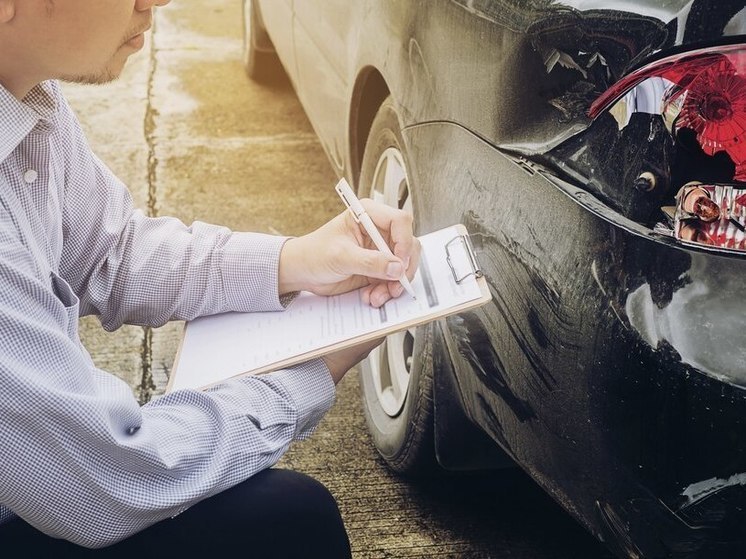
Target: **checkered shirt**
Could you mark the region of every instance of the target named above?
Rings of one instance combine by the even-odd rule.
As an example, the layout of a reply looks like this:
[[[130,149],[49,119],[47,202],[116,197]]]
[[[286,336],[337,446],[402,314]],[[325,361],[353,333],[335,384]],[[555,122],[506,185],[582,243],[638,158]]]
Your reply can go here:
[[[150,218],[134,208],[128,190],[90,150],[78,123],[55,81],[37,85],[21,103],[0,86],[0,408],[0,523],[18,516],[49,535],[90,547],[105,546],[185,510],[192,504],[240,482],[276,462],[294,439],[307,437],[334,400],[334,385],[322,360],[262,376],[231,380],[208,391],[176,390],[140,407],[127,383],[96,367],[78,338],[78,317],[95,313],[108,331],[125,323],[158,326],[172,319],[183,320],[224,311],[282,310],[277,281],[278,259],[284,237],[236,232],[198,222],[188,227],[173,218]]]

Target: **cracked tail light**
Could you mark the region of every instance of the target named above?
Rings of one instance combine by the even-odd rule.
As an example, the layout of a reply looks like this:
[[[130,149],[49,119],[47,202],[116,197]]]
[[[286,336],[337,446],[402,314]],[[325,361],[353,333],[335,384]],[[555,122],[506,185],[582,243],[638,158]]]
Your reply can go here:
[[[694,143],[708,159],[707,163],[719,167],[714,174],[715,180],[702,180],[690,171],[673,168],[670,173],[678,178],[670,184],[677,192],[670,208],[663,208],[664,214],[672,218],[669,222],[669,233],[681,242],[724,250],[746,251],[746,136],[746,45],[731,45],[692,51],[665,58],[632,72],[600,96],[590,107],[589,116],[594,119],[607,110],[623,128],[635,113],[659,114],[676,144]],[[699,174],[707,171],[696,169]],[[692,200],[696,194],[696,205]]]
[[[746,45],[733,45],[689,52],[666,58],[639,69],[618,82],[603,94],[590,106],[589,115],[593,119],[606,109],[627,97],[635,104],[640,100],[648,105],[646,112],[659,112],[664,115],[672,133],[676,134],[685,129],[691,129],[704,152],[711,155],[721,152],[727,153],[737,169],[733,180],[746,181]]]

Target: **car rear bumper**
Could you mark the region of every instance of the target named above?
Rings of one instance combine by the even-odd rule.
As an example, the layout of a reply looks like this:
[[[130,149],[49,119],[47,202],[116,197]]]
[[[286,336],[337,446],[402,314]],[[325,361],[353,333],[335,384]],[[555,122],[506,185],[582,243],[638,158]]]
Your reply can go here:
[[[493,302],[478,310],[447,319],[445,331],[460,401],[469,417],[505,449],[554,498],[599,537],[651,557],[727,557],[728,550],[746,550],[746,506],[741,475],[746,471],[746,404],[744,343],[746,328],[746,260],[680,247],[615,214],[580,188],[564,183],[532,165],[520,164],[461,127],[446,123],[410,128],[404,134],[413,149],[410,171],[414,185],[426,185],[426,191],[415,192],[415,212],[422,232],[459,220],[467,225],[493,294]],[[710,480],[731,480],[720,489],[693,500],[686,495]]]

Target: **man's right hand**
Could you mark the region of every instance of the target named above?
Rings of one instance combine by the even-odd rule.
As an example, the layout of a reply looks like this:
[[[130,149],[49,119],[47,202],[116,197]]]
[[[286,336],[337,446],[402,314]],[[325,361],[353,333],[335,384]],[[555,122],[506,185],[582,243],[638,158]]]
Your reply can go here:
[[[417,269],[420,253],[420,245],[413,233],[413,222],[411,214],[364,198],[361,202],[395,255],[389,256],[378,250],[361,227],[354,220],[351,212],[346,210],[318,229],[306,235],[288,240],[284,245],[280,255],[279,274],[279,295],[293,291],[304,290],[321,295],[334,295],[363,287],[363,298],[374,307],[379,307],[391,298],[401,296],[403,288],[398,279],[403,275],[412,280]]]

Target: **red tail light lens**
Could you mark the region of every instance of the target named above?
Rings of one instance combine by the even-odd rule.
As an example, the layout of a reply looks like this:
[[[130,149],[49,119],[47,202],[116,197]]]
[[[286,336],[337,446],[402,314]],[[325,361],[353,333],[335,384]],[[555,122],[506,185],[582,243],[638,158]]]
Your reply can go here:
[[[647,95],[648,111],[663,114],[675,135],[682,129],[692,129],[703,151],[710,156],[722,151],[728,154],[735,166],[734,181],[746,181],[746,47],[741,44],[723,47],[693,51],[663,59],[630,74],[618,82],[595,101],[590,108],[589,114],[593,119],[606,109],[611,108],[632,93],[636,98]],[[652,89],[661,94],[653,95],[652,103],[659,106],[650,106]],[[639,105],[633,110],[640,111]]]

